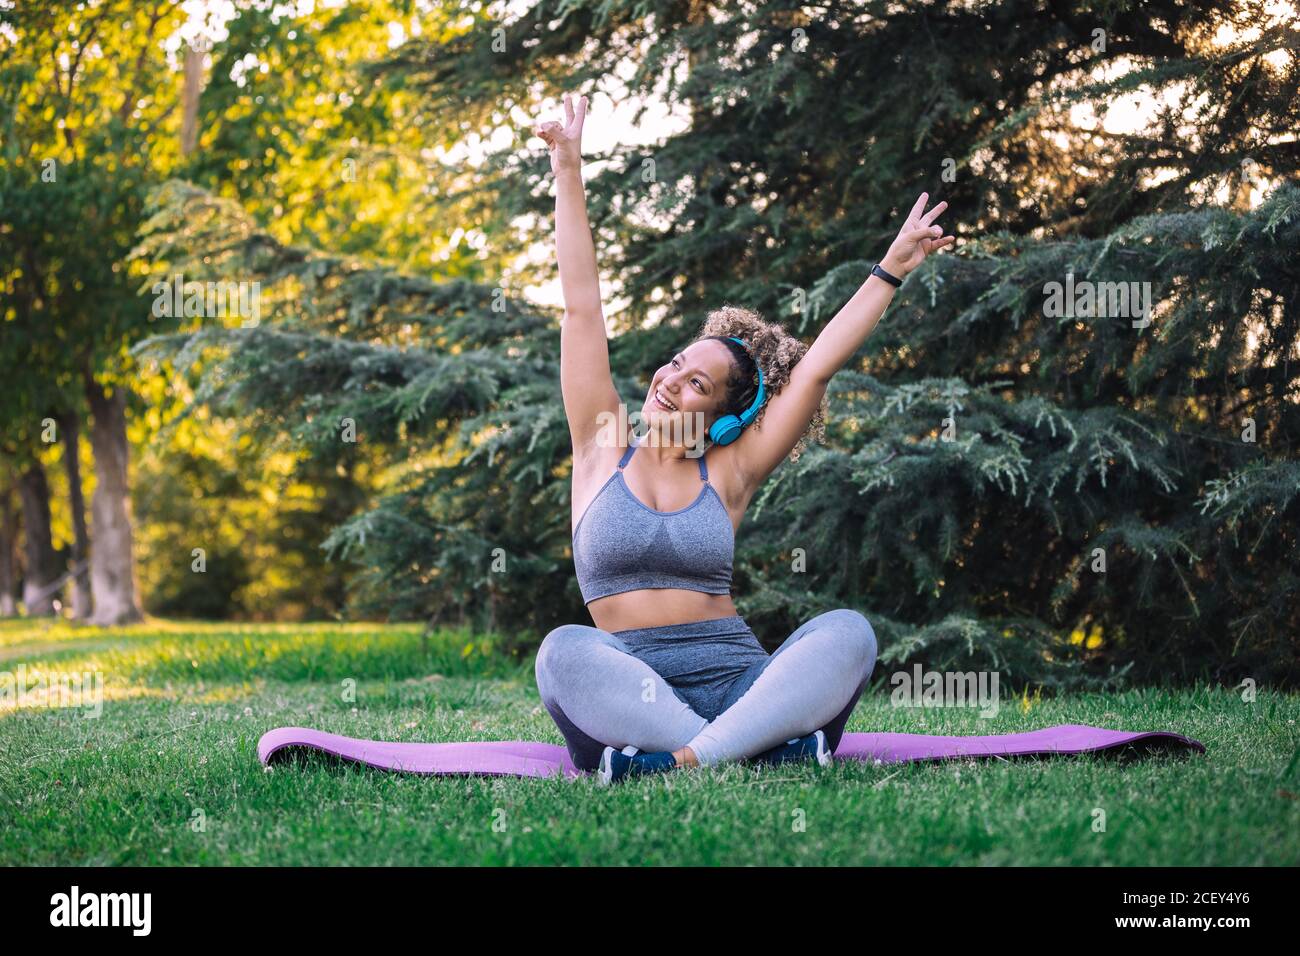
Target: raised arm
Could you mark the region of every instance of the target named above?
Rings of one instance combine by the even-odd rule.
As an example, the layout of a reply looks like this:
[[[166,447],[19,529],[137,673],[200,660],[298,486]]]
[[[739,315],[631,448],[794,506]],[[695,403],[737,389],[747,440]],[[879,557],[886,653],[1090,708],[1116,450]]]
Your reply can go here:
[[[749,485],[756,486],[783,461],[806,430],[820,404],[830,379],[852,356],[872,332],[895,293],[894,285],[872,274],[833,318],[792,370],[787,385],[768,401],[760,428],[747,428],[735,443],[736,466]],[[928,193],[921,193],[880,265],[883,270],[900,279],[918,266],[928,254],[956,242],[954,236],[942,236],[942,228],[932,225],[948,204],[943,201],[925,213]]]
[[[564,95],[566,125],[551,121],[538,126],[534,132],[547,143],[556,184],[556,237],[557,257],[565,309],[561,335],[561,389],[575,457],[587,455],[597,435],[602,411],[617,415],[619,397],[613,385],[594,245],[588,219],[581,170],[580,140],[587,107],[586,96],[579,99],[576,110],[568,94]]]

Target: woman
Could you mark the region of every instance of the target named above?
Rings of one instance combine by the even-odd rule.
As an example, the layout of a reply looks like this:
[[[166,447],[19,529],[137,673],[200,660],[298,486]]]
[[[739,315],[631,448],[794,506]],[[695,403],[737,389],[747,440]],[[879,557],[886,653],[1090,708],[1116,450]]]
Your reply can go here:
[[[933,224],[947,203],[926,212],[923,192],[883,260],[810,348],[744,308],[724,307],[711,312],[697,340],[671,355],[654,374],[639,414],[643,428],[631,435],[612,380],[595,257],[580,170],[580,140],[587,102],[564,96],[566,123],[546,122],[535,129],[548,146],[556,183],[556,244],[565,309],[561,340],[561,387],[573,448],[572,494],[575,568],[594,626],[569,624],[550,631],[538,651],[535,670],[540,696],[564,737],[575,767],[596,771],[604,784],[635,774],[748,759],[769,763],[811,758],[827,765],[874,666],[878,647],[871,626],[861,612],[832,609],[805,622],[769,657],[737,611],[730,595],[734,534],[755,491],[784,458],[801,450],[806,432],[820,430],[827,383],[872,331],[902,278],[931,253],[956,241]]]

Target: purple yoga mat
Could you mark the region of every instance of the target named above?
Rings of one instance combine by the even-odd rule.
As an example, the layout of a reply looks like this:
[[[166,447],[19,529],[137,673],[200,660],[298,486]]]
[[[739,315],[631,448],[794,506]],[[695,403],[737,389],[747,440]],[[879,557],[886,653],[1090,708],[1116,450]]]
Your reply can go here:
[[[288,757],[297,749],[314,750],[383,770],[438,775],[472,774],[496,776],[543,777],[561,774],[570,778],[584,775],[572,763],[565,747],[556,744],[512,741],[428,743],[408,743],[362,740],[301,727],[286,727],[269,731],[259,739],[258,757],[266,765]],[[1066,724],[1028,732],[985,736],[940,736],[894,733],[845,733],[834,755],[836,759],[854,759],[885,764],[979,757],[1001,757],[1117,751],[1134,744],[1132,754],[1155,750],[1204,753],[1205,745],[1192,738],[1166,731],[1132,732]]]

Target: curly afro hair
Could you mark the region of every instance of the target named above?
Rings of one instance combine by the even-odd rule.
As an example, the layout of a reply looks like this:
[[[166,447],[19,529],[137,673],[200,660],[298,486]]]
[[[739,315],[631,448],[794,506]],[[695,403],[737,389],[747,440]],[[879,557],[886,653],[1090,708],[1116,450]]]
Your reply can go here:
[[[762,367],[765,389],[765,400],[751,425],[762,423],[769,400],[788,383],[792,370],[809,347],[788,333],[780,324],[765,321],[756,311],[740,306],[725,304],[709,312],[695,340],[717,339],[727,346],[734,359],[732,373],[727,382],[727,394],[719,414],[739,414],[752,403],[757,393],[758,380],[753,355]],[[821,404],[790,454],[790,461],[797,461],[811,437],[820,443],[825,441],[826,399],[824,395]],[[748,345],[749,353],[728,337],[738,337]]]

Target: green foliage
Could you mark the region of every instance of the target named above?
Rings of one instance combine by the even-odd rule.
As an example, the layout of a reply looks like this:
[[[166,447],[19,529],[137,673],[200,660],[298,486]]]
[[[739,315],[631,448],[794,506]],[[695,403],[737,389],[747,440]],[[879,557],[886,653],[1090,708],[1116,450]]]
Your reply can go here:
[[[0,472],[40,454],[40,420],[79,404],[86,374],[126,386],[132,394],[132,430],[139,569],[147,609],[207,616],[323,617],[339,612],[346,568],[329,562],[319,543],[365,499],[369,463],[359,454],[344,462],[305,461],[290,475],[256,448],[195,447],[193,429],[164,443],[151,429],[193,396],[137,375],[125,348],[146,334],[195,325],[195,321],[153,314],[150,284],[124,260],[142,224],[145,192],[172,174],[187,176],[269,218],[279,231],[409,264],[441,254],[451,269],[476,258],[465,249],[439,248],[411,213],[433,178],[423,174],[420,145],[403,138],[398,119],[410,101],[399,89],[360,77],[354,64],[387,51],[389,21],[409,21],[413,5],[405,0],[336,6],[293,15],[282,5],[240,0],[212,54],[198,113],[196,149],[183,155],[180,148],[184,47],[179,31],[190,12],[172,3],[105,0],[94,3],[56,2],[0,7],[0,375],[8,385],[0,398]],[[191,551],[200,546],[211,560],[203,575],[191,572]],[[210,437],[229,433],[219,420],[204,419]]]
[[[35,454],[39,422],[44,416],[80,406],[84,375],[120,372],[123,345],[141,332],[153,318],[139,304],[120,260],[133,245],[139,210],[154,172],[173,169],[178,148],[166,133],[178,90],[167,89],[145,98],[146,76],[165,71],[165,54],[157,39],[178,26],[179,10],[162,5],[149,12],[126,0],[107,0],[89,17],[74,3],[22,4],[0,11],[0,239],[0,322],[3,328],[0,375],[7,387],[0,391],[0,453],[19,462]]]
[[[491,50],[493,22],[482,19],[399,46],[370,72],[421,97],[414,130],[428,139],[465,126],[487,133],[506,122],[501,103],[531,108],[537,93],[595,89],[635,44],[641,45],[620,96],[648,96],[668,64],[682,64],[665,91],[690,122],[652,146],[625,145],[596,156],[587,184],[598,254],[621,301],[610,356],[621,395],[636,396],[666,351],[689,339],[708,309],[726,300],[756,308],[811,340],[862,280],[919,190],[945,200],[960,244],[910,277],[860,355],[833,380],[829,444],[779,468],[755,497],[738,541],[736,591],[742,612],[772,645],[814,612],[851,605],[883,624],[887,653],[1011,670],[1019,680],[1062,686],[1117,679],[1296,679],[1300,654],[1295,575],[1297,388],[1297,144],[1255,135],[1289,123],[1297,70],[1283,27],[1247,4],[1206,1],[1113,6],[1094,16],[999,2],[976,10],[874,3],[816,18],[769,3],[757,15],[708,17],[692,6],[624,7],[540,4],[505,26],[505,51]],[[374,454],[394,464],[382,497],[329,537],[334,552],[362,564],[356,606],[431,617],[466,611],[529,640],[582,615],[569,556],[568,436],[559,400],[557,316],[527,304],[522,288],[554,276],[550,261],[483,282],[400,271],[370,256],[316,252],[203,189],[174,183],[159,191],[139,254],[156,265],[256,277],[275,293],[271,320],[256,330],[210,330],[152,341],[145,349],[194,372],[200,400],[246,420],[257,434],[337,454],[339,420],[353,416]],[[519,216],[553,214],[544,152],[518,140],[488,157],[466,188],[449,188],[429,201],[484,228],[496,263],[550,238],[549,228],[518,233]],[[1223,106],[1185,109],[1178,120],[1119,134],[1064,121],[1066,108],[1086,103],[1102,114],[1120,92],[1141,86]],[[1048,289],[1064,281],[1149,284],[1150,324],[1129,314],[1050,312]],[[1260,30],[1219,43],[1211,25],[1227,17]]]

